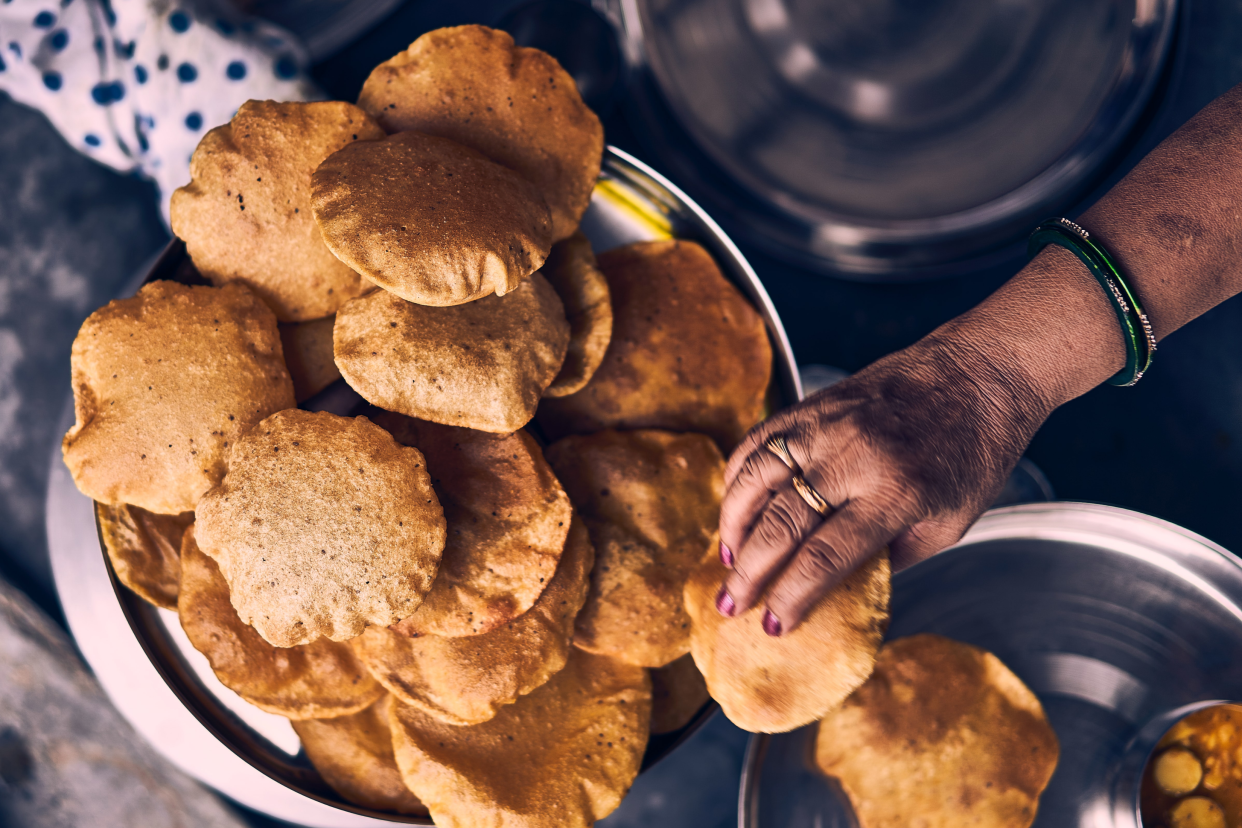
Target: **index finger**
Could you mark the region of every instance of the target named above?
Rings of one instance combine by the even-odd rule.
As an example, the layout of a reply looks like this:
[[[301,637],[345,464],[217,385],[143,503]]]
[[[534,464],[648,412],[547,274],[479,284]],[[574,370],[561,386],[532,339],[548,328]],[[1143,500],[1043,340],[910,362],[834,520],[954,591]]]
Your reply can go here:
[[[731,550],[739,550],[754,523],[773,494],[787,484],[792,477],[792,472],[784,462],[760,443],[752,447],[750,453],[743,458],[736,474],[728,485],[721,504],[720,523],[720,535],[722,544]]]

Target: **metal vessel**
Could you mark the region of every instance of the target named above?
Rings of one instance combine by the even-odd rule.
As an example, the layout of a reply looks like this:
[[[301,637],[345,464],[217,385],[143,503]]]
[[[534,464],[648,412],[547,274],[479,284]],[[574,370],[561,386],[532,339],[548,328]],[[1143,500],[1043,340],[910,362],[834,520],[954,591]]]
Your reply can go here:
[[[57,449],[52,456],[46,514],[51,564],[60,601],[76,643],[117,708],[163,755],[186,772],[238,802],[260,812],[313,828],[360,828],[398,823],[431,825],[428,819],[377,812],[345,802],[321,780],[300,750],[298,739],[286,719],[257,710],[218,682],[206,661],[186,639],[175,613],[154,608],[119,584],[108,564],[97,531],[92,501],[77,491]],[[646,239],[673,237],[697,240],[712,253],[724,273],[749,299],[767,323],[774,354],[774,369],[768,402],[775,407],[801,399],[801,386],[787,337],[762,284],[732,242],[706,214],[668,181],[623,151],[607,149],[598,186],[581,226],[597,251]],[[645,770],[667,755],[706,722],[717,708],[709,703],[683,730],[652,737],[642,764]],[[133,289],[154,278],[176,278],[187,258],[183,243],[175,240]],[[362,400],[341,381],[308,402],[309,407],[347,413]],[[70,402],[61,429],[68,429],[73,417]]]
[[[625,51],[632,69],[627,114],[654,159],[713,212],[731,234],[805,266],[863,280],[918,280],[957,272],[1014,256],[1012,245],[1049,214],[1065,211],[1105,176],[1132,136],[1164,74],[1178,10],[1177,0],[919,0],[608,0],[622,26]]]
[[[1009,507],[988,512],[956,546],[894,576],[890,638],[930,631],[992,651],[1037,694],[1060,741],[1060,763],[1040,801],[1034,828],[1139,828],[1138,784],[1146,759],[1162,733],[1182,715],[1208,702],[1236,699],[1242,683],[1242,560],[1215,544],[1175,525],[1134,512],[1096,504],[1054,503]],[[838,786],[812,769],[811,756],[815,729],[813,725],[783,735],[754,735],[749,746],[739,797],[739,828],[843,828],[856,825],[848,801]]]

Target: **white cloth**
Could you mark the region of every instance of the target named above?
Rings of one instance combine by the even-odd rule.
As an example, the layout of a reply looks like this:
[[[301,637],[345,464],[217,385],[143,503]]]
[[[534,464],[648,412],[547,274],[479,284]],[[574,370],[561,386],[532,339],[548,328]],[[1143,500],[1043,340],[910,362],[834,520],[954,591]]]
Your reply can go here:
[[[305,52],[293,37],[279,27],[243,16],[222,0],[0,0],[0,88],[15,100],[41,110],[71,145],[100,162],[125,172],[136,171],[156,180],[166,222],[171,191],[189,181],[189,158],[206,130],[229,121],[241,103],[249,99],[302,100],[318,97],[304,75]]]

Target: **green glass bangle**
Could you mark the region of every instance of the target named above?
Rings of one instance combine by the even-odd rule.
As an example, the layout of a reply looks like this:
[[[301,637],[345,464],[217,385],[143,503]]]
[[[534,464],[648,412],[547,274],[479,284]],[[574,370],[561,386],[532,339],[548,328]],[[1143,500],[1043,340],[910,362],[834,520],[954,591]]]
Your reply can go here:
[[[1055,244],[1067,249],[1083,262],[1100,284],[1118,316],[1126,348],[1126,363],[1124,368],[1108,380],[1111,385],[1131,386],[1137,383],[1150,367],[1157,346],[1152,328],[1138,298],[1105,248],[1084,229],[1065,217],[1041,222],[1030,235],[1028,243],[1028,255],[1032,258],[1048,244]]]

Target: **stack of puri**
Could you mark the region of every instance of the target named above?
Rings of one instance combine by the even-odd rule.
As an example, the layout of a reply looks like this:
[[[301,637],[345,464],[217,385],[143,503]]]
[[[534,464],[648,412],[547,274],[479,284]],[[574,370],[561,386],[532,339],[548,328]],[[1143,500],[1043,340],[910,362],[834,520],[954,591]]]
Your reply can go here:
[[[80,330],[71,353],[76,421],[63,440],[64,459],[80,489],[95,500],[103,544],[119,580],[148,602],[177,612],[187,635],[225,685],[248,702],[292,721],[308,758],[343,799],[372,809],[432,816],[439,826],[588,826],[612,811],[633,783],[650,733],[681,728],[706,700],[706,686],[690,658],[690,621],[682,596],[689,575],[714,539],[725,452],[760,418],[772,360],[762,321],[699,245],[668,239],[595,254],[577,226],[598,177],[604,135],[569,77],[551,57],[485,27],[467,26],[429,33],[373,71],[356,103],[251,101],[203,138],[191,162],[192,180],[172,197],[171,220],[204,284],[158,281],[93,313]],[[341,378],[369,403],[365,416],[347,417],[298,407]]]

